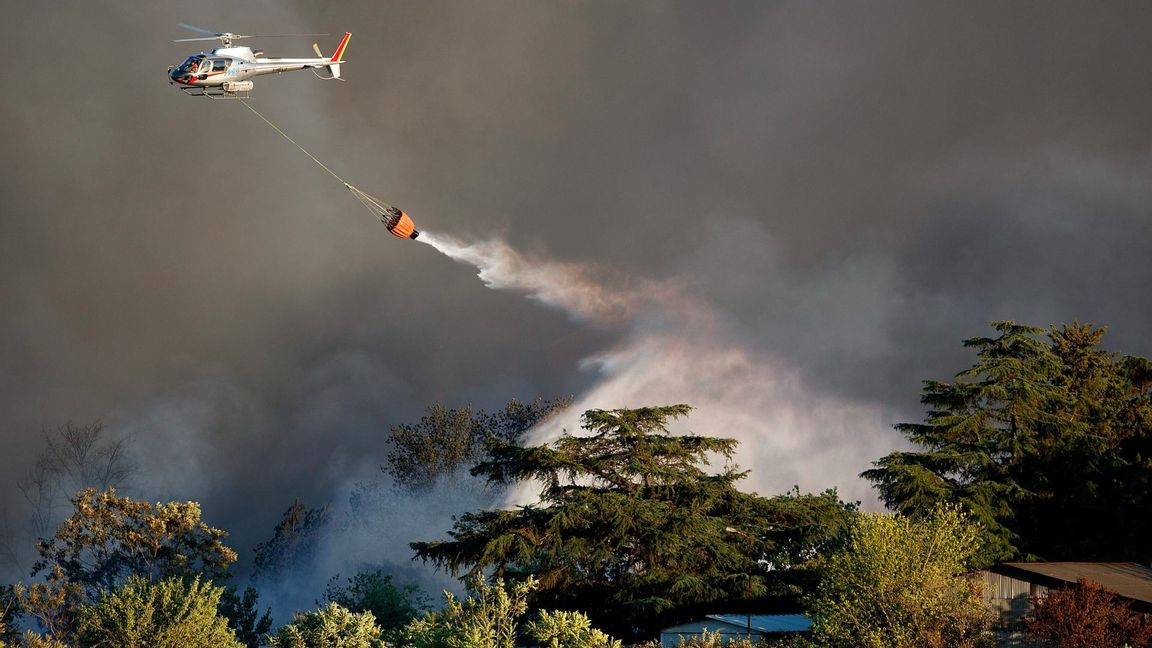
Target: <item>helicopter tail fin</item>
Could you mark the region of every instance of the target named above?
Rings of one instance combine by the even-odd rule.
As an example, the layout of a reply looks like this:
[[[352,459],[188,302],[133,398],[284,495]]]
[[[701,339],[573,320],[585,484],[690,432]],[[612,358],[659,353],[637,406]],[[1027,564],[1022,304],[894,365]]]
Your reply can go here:
[[[331,62],[337,63],[342,62],[342,58],[345,51],[351,35],[351,32],[346,32],[334,53],[330,59]]]
[[[332,78],[340,78],[340,64],[344,53],[350,39],[351,33],[346,32],[335,51],[329,60],[331,63],[325,67],[330,74]],[[320,52],[314,43],[314,47],[318,53]]]

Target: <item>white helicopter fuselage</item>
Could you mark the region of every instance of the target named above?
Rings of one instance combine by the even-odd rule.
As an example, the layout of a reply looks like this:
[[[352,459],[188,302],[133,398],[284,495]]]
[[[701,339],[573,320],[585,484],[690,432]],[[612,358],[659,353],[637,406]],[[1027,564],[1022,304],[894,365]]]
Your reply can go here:
[[[194,90],[221,89],[225,92],[245,92],[252,89],[251,79],[263,75],[308,69],[318,70],[323,69],[329,72],[327,78],[340,78],[341,57],[351,34],[346,34],[332,57],[302,58],[261,58],[250,47],[226,47],[216,48],[207,53],[198,53],[190,56],[180,65],[170,68],[169,73],[170,83],[178,85],[184,90]]]

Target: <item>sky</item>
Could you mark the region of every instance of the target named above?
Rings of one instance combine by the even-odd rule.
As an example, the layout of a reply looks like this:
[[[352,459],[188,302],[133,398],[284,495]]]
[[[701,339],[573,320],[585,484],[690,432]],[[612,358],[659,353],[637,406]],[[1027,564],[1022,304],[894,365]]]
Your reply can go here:
[[[22,503],[15,484],[43,447],[43,430],[72,422],[103,421],[110,433],[127,436],[138,471],[129,492],[144,499],[195,499],[242,553],[265,538],[294,497],[313,505],[340,501],[356,481],[379,477],[390,426],[415,420],[430,403],[495,408],[510,400],[573,396],[574,408],[532,433],[540,443],[577,427],[582,410],[686,402],[698,409],[676,429],[740,438],[739,465],[753,471],[744,487],[764,494],[838,487],[843,496],[876,507],[874,493],[856,475],[903,442],[891,425],[921,419],[920,381],[949,378],[973,362],[960,343],[1002,318],[1043,326],[1076,320],[1108,326],[1108,349],[1151,356],[1152,188],[1151,7],[1135,3],[991,2],[353,1],[143,3],[55,0],[7,6],[1,32],[0,149],[0,511],[19,524]],[[180,23],[242,33],[329,33],[315,39],[329,52],[345,30],[353,32],[341,81],[320,81],[307,72],[257,78],[251,104],[351,183],[406,210],[434,241],[452,241],[455,258],[392,236],[335,180],[236,102],[189,98],[167,83],[165,70],[198,49]],[[435,506],[397,506],[394,544],[443,536],[454,512],[449,484]],[[249,40],[272,56],[308,56],[311,37]],[[456,500],[460,509],[492,497]]]

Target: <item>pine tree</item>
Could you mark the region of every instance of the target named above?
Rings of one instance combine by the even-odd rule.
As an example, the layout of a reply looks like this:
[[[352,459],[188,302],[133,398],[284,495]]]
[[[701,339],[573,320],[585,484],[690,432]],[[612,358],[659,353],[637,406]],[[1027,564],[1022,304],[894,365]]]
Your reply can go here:
[[[504,445],[493,448],[491,459],[476,466],[472,472],[502,485],[535,478],[544,484],[539,503],[517,509],[480,511],[463,515],[450,533],[453,540],[413,543],[417,556],[455,573],[493,571],[499,576],[537,578],[540,586],[533,599],[534,605],[587,611],[594,623],[619,635],[632,636],[686,609],[783,593],[789,571],[820,551],[847,522],[848,510],[831,492],[816,496],[790,495],[769,499],[737,491],[735,483],[747,474],[729,465],[715,475],[700,468],[711,458],[730,458],[738,443],[733,439],[669,434],[667,423],[690,412],[687,404],[636,409],[590,410],[582,418],[588,436],[565,435],[554,444],[531,447]]]
[[[1152,488],[1152,363],[1138,357],[1121,357],[1098,348],[1104,330],[1076,323],[1047,331],[1006,321],[992,323],[999,336],[967,339],[964,345],[977,350],[977,364],[957,374],[955,382],[925,381],[921,401],[928,409],[924,423],[905,423],[895,426],[920,450],[892,452],[862,475],[875,483],[887,505],[909,516],[923,515],[942,502],[959,503],[984,529],[985,550],[977,560],[985,564],[1012,557],[1093,560],[1150,560],[1152,553],[1146,542],[1149,496]]]

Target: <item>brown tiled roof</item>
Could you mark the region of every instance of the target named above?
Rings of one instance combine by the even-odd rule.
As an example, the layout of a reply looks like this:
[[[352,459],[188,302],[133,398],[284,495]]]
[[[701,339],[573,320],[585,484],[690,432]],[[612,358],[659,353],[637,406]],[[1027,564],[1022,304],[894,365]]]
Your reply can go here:
[[[1091,581],[1127,599],[1152,604],[1152,569],[1136,563],[1126,562],[1016,562],[999,564],[991,570],[998,571],[996,567],[1006,567],[1011,569],[1003,571],[1017,570],[1072,584],[1083,578]]]

